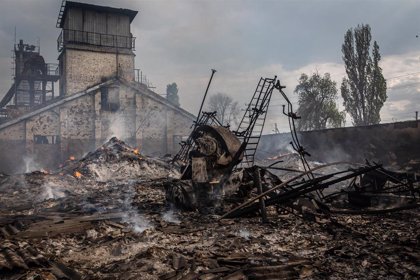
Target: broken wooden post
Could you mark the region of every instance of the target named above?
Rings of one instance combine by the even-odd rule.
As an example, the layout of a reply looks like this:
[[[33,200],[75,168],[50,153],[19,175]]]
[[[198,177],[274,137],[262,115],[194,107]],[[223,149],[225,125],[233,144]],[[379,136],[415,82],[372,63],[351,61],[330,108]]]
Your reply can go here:
[[[262,188],[260,171],[259,167],[255,166],[254,169],[254,185],[257,189],[258,193],[258,195],[261,195],[262,193]],[[262,220],[263,223],[267,223],[268,221],[265,205],[264,198],[262,197],[260,197],[259,201],[260,205],[260,209]]]

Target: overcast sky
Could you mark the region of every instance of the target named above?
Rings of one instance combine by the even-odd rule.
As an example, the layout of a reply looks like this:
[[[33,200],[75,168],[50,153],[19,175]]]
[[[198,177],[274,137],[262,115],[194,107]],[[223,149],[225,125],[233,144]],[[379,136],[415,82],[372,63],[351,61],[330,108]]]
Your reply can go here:
[[[229,94],[244,107],[251,96],[260,77],[277,75],[287,87],[285,91],[295,103],[297,101],[293,92],[301,73],[329,72],[339,87],[345,74],[341,51],[344,34],[348,29],[362,23],[371,25],[373,39],[379,43],[382,60],[381,65],[385,77],[388,81],[388,99],[381,112],[383,122],[412,119],[420,103],[420,38],[415,37],[420,34],[420,1],[363,0],[294,0],[286,1],[276,0],[152,0],[148,1],[132,0],[82,0],[88,3],[139,10],[139,13],[132,23],[132,32],[136,39],[136,67],[141,69],[156,88],[156,92],[163,94],[168,83],[174,82],[178,83],[181,105],[187,110],[196,115],[212,69],[217,69],[209,94],[220,92]],[[48,62],[57,62],[56,40],[60,31],[55,27],[61,0],[0,0],[1,5],[0,14],[0,96],[4,95],[11,84],[11,51],[13,47],[15,26],[17,30],[17,38],[35,44],[41,41],[41,53]],[[280,112],[282,100],[277,93],[273,99],[266,132],[271,132],[276,121],[281,131],[287,131],[285,119]],[[342,100],[337,101],[342,108]]]

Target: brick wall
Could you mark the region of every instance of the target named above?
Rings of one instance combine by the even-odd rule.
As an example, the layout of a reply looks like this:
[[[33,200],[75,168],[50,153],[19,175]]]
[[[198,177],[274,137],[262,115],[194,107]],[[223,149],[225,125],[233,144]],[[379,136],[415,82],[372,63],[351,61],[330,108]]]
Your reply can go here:
[[[83,96],[47,111],[0,130],[0,172],[12,173],[26,171],[25,160],[29,158],[40,168],[54,169],[71,156],[78,158],[100,146],[112,136],[116,136],[134,147],[140,148],[141,152],[148,155],[156,155],[175,154],[179,148],[178,142],[180,137],[189,135],[193,117],[187,113],[165,103],[160,96],[150,97],[138,90],[117,82],[110,86],[110,90],[118,90],[119,102],[119,109],[115,111],[105,110],[101,107],[101,90]],[[45,143],[42,137],[48,137],[49,144]],[[59,136],[53,139],[57,142],[52,142],[53,136]],[[35,140],[38,136],[38,143]]]
[[[73,94],[100,83],[103,79],[118,76],[130,81],[134,81],[134,54],[130,51],[119,51],[115,50],[111,52],[105,49],[101,51],[102,47],[76,46],[67,46],[65,51],[60,57],[60,62],[63,66],[62,80],[64,79],[65,88],[64,90],[67,95]]]

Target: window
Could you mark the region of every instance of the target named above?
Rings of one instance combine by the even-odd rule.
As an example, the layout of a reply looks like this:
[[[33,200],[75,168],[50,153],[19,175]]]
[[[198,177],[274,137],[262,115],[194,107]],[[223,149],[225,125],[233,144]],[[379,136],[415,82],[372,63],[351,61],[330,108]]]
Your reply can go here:
[[[34,135],[34,143],[37,144],[58,144],[60,143],[60,139],[59,135]]]
[[[120,106],[119,95],[119,87],[103,87],[99,90],[101,90],[101,108],[102,110],[111,111],[116,111],[118,110]]]

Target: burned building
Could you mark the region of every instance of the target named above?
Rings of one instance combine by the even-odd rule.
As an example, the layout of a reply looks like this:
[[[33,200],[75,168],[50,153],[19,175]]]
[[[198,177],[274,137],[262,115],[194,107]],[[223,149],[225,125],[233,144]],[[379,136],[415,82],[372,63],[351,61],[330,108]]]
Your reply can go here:
[[[261,127],[274,89],[288,100],[279,81],[275,78],[262,78],[243,117],[243,131],[233,131],[221,125],[214,111],[200,113],[189,137],[171,162],[142,155],[131,146],[114,137],[80,159],[67,160],[56,172],[37,171],[11,175],[0,174],[0,279],[191,279],[369,279],[417,279],[420,272],[418,253],[419,211],[419,181],[417,175],[387,170],[379,164],[339,162],[325,164],[306,160],[309,155],[301,145],[295,130],[291,129],[293,152],[254,162],[254,156]],[[293,129],[296,116],[288,102],[287,115]]]
[[[54,168],[70,156],[79,157],[103,143],[112,136],[117,136],[133,146],[138,147],[146,154],[165,154],[177,152],[179,140],[188,133],[194,116],[182,108],[173,105],[142,82],[135,79],[135,37],[131,34],[130,24],[137,15],[137,11],[67,1],[63,3],[58,17],[57,26],[61,31],[57,41],[59,67],[46,63],[36,47],[24,44],[22,40],[15,47],[15,74],[14,83],[1,102],[0,145],[1,164],[0,171],[9,173],[27,171],[24,162],[29,160],[36,164],[38,168]]]

